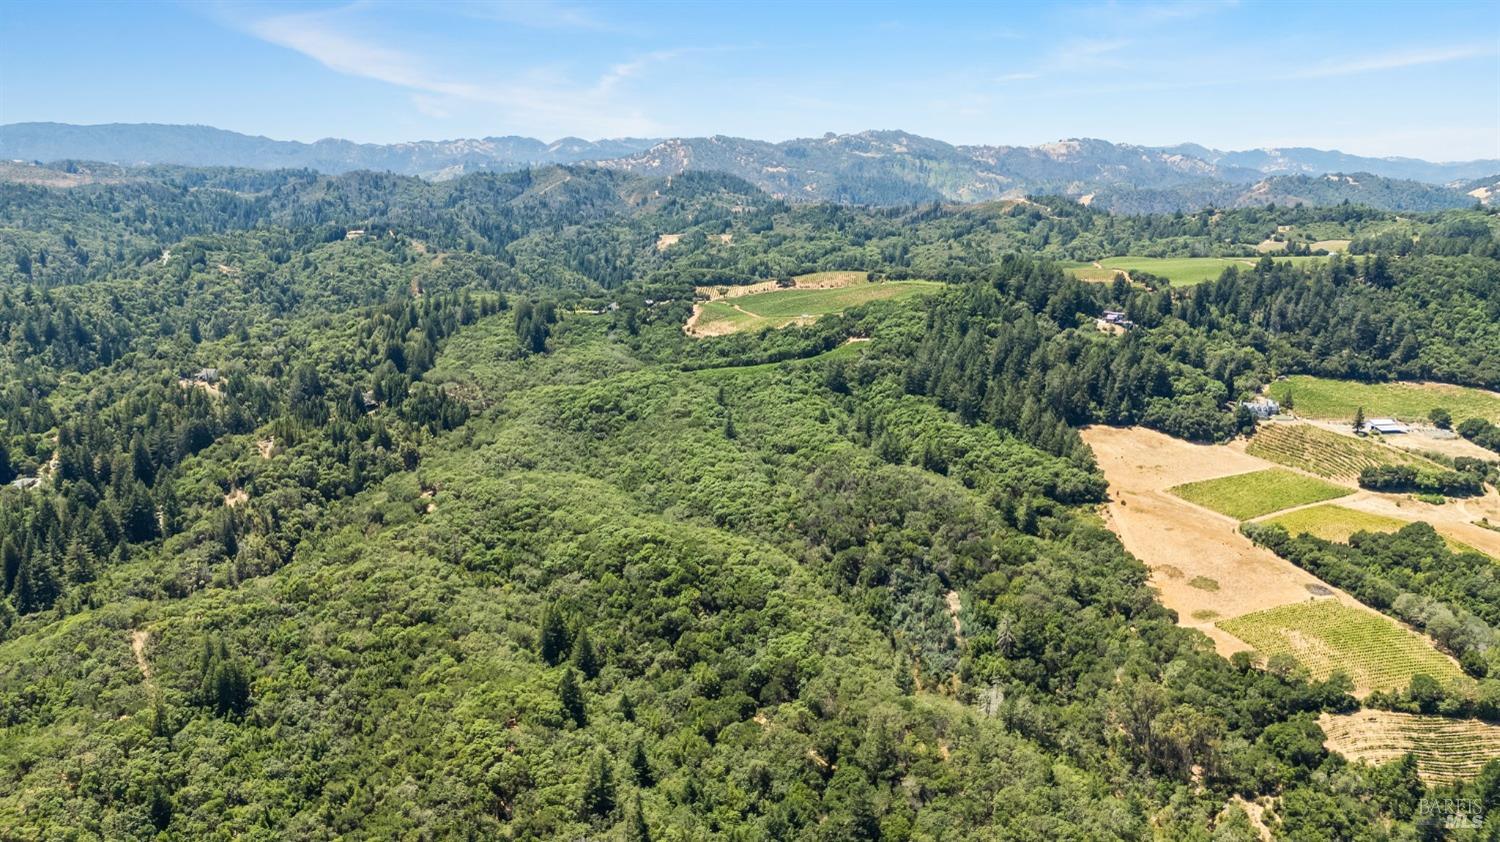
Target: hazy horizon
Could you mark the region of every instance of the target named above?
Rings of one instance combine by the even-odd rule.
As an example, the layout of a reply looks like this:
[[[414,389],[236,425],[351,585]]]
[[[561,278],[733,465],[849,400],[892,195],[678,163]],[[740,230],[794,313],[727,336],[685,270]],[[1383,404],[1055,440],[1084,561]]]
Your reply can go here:
[[[1500,156],[1500,51],[1492,34],[1500,28],[1500,6],[1460,2],[1427,4],[1417,17],[1396,6],[1237,3],[1085,3],[1059,7],[990,9],[947,3],[916,11],[883,4],[699,6],[533,2],[420,4],[236,3],[203,4],[34,4],[11,6],[0,24],[8,48],[0,57],[0,122],[195,124],[304,143],[332,137],[370,144],[515,135],[544,138],[735,136],[775,141],[888,126],[955,144],[1028,146],[1081,136],[1154,147],[1189,142],[1224,150],[1298,146],[1447,162]],[[26,37],[66,29],[67,39]]]
[[[552,145],[572,138],[593,143],[609,141],[638,140],[664,141],[676,138],[721,136],[774,144],[814,139],[830,135],[852,135],[867,132],[899,132],[959,146],[1028,147],[1078,140],[1097,140],[1119,144],[1126,143],[1109,137],[1087,136],[1056,138],[1035,144],[1027,144],[992,141],[977,143],[962,143],[898,128],[876,128],[840,133],[829,132],[780,138],[750,137],[723,134],[707,135],[631,136],[624,135],[596,136],[563,135],[552,137],[511,134],[493,134],[445,137],[418,137],[386,142],[366,141],[332,135],[306,140],[274,136],[260,132],[242,131],[200,123],[111,122],[107,123],[68,123],[61,121],[26,121],[0,123],[0,128],[29,123],[50,123],[80,127],[157,125],[166,126],[182,126],[226,131],[276,142],[293,142],[311,144],[327,141],[337,141],[380,146],[425,143],[442,143],[510,137],[523,137]],[[1471,158],[1425,158],[1414,156],[1353,153],[1346,149],[1311,147],[1258,147],[1254,146],[1218,147],[1188,139],[1166,142],[1131,144],[1151,148],[1169,148],[1196,143],[1219,152],[1239,152],[1269,149],[1310,148],[1374,158],[1423,160],[1432,163],[1459,163],[1496,158],[1500,155]]]

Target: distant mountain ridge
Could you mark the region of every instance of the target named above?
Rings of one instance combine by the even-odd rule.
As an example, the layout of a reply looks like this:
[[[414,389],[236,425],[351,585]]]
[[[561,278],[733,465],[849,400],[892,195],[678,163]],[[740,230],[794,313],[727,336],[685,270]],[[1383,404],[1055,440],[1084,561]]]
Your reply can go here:
[[[1483,177],[1500,171],[1500,160],[1486,159],[1463,162],[1435,162],[1405,157],[1370,157],[1306,147],[1266,148],[1237,151],[1221,151],[1190,143],[1158,149],[1192,156],[1216,165],[1254,170],[1267,175],[1320,175],[1332,173],[1365,173],[1387,178],[1401,179],[1438,184]]]
[[[620,138],[593,142],[571,137],[548,143],[532,138],[513,136],[387,144],[363,144],[341,139],[325,139],[310,143],[274,140],[205,126],[156,124],[110,124],[87,126],[56,123],[19,123],[0,126],[0,158],[49,161],[68,159],[98,161],[125,165],[172,164],[191,166],[237,166],[255,168],[309,168],[333,174],[362,169],[386,170],[402,174],[441,177],[446,170],[515,169],[533,165],[564,164],[628,155],[659,142],[653,139]]]
[[[313,169],[332,174],[365,169],[442,179],[485,170],[505,171],[545,165],[586,163],[639,175],[674,175],[693,170],[730,173],[786,200],[878,204],[942,201],[972,202],[1056,193],[1125,213],[1276,202],[1335,203],[1346,200],[1411,211],[1432,210],[1490,200],[1488,193],[1458,186],[1500,174],[1500,160],[1436,163],[1407,158],[1372,158],[1307,148],[1222,151],[1195,144],[1148,147],[1080,137],[1037,146],[957,145],[900,131],[873,131],[772,142],[722,136],[664,139],[625,138],[590,141],[569,137],[551,143],[515,136],[373,145],[329,138],[312,143],[281,141],[202,126],[150,124],[73,125],[54,123],[22,123],[0,126],[0,158],[43,161],[82,160],[128,165],[159,164]]]

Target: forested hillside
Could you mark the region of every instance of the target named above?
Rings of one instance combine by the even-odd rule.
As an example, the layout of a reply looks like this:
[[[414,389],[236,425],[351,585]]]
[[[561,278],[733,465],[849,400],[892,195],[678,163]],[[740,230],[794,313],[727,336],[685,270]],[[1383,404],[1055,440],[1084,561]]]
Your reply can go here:
[[[1370,767],[1327,751],[1317,715],[1359,707],[1344,674],[1317,681],[1290,659],[1221,658],[1201,633],[1180,627],[1097,512],[1109,491],[1078,426],[1135,423],[1197,441],[1222,441],[1255,422],[1232,405],[1282,374],[1423,378],[1500,389],[1500,218],[1482,209],[1402,215],[1348,205],[1119,217],[1060,198],[951,207],[928,203],[881,209],[783,202],[733,176],[693,173],[659,177],[566,166],[432,182],[391,175],[150,168],[62,186],[0,184],[0,481],[0,641],[0,836],[17,839],[282,838],[1218,839],[1357,839],[1418,838],[1421,797],[1474,798],[1490,815],[1467,839],[1500,833],[1500,763],[1468,782],[1426,787],[1410,758]],[[696,340],[683,333],[699,286],[773,282],[824,269],[945,282],[935,295],[873,304],[798,327]],[[1119,254],[1247,257],[1218,280],[1183,290],[1149,277],[1086,284],[1057,267]],[[1335,551],[1308,540],[1284,549],[1333,566],[1371,557],[1397,582],[1426,535]],[[1348,252],[1298,265],[1256,257],[1257,243],[1292,232],[1350,241]],[[1500,680],[1479,676],[1467,714],[1500,720]],[[1411,586],[1493,623],[1479,593]],[[1107,309],[1127,315],[1134,328],[1117,334],[1095,326]],[[1411,700],[1394,695],[1364,702],[1399,709]]]
[[[901,131],[867,131],[774,141],[725,136],[585,141],[570,137],[551,142],[513,136],[367,145],[330,138],[311,143],[271,140],[208,127],[152,124],[71,125],[56,123],[0,124],[0,158],[18,162],[62,163],[88,167],[99,161],[121,166],[163,165],[310,169],[331,175],[367,169],[440,180],[481,172],[509,172],[545,165],[586,163],[646,177],[712,171],[737,176],[786,201],[890,205],[929,201],[987,201],[1031,195],[1062,195],[1121,213],[1168,213],[1214,207],[1260,206],[1270,202],[1333,205],[1346,201],[1387,210],[1430,211],[1473,205],[1477,185],[1458,184],[1500,171],[1497,160],[1439,163],[1401,158],[1374,158],[1303,148],[1225,152],[1191,144],[1160,148],[1076,137],[1035,146],[957,145]]]

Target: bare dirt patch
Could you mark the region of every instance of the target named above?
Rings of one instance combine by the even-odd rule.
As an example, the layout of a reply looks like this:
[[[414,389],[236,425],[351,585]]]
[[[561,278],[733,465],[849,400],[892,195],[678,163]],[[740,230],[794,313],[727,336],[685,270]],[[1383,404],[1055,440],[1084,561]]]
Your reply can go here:
[[[186,389],[198,388],[201,389],[212,397],[221,399],[223,395],[222,389],[218,384],[205,382],[188,378],[178,378],[178,384],[181,388]]]
[[[791,289],[835,289],[863,283],[868,279],[868,273],[855,271],[832,271],[812,273],[793,278],[791,286],[784,286],[776,280],[769,280],[747,285],[720,285],[698,286],[695,291],[698,298],[710,301],[739,297],[773,291]]]
[[[714,321],[706,324],[700,323],[703,312],[702,304],[695,303],[691,314],[684,326],[684,332],[690,336],[700,338],[728,335],[742,329],[739,325],[731,321]],[[753,319],[761,318],[736,305],[733,309]]]
[[[1248,801],[1238,794],[1234,794],[1226,805],[1226,811],[1231,804],[1239,806],[1247,815],[1253,828],[1264,842],[1272,842],[1273,836],[1264,819],[1264,814],[1267,808],[1267,804],[1256,801]]]
[[[655,247],[657,251],[664,251],[681,240],[684,234],[660,234],[657,240]]]
[[[268,460],[281,452],[281,448],[275,442],[274,436],[266,439],[257,441],[257,449],[261,458]]]
[[[225,495],[223,499],[223,503],[225,507],[236,507],[249,501],[249,494],[242,488],[234,488]]]
[[[1106,507],[1106,521],[1125,547],[1151,569],[1150,583],[1159,593],[1162,604],[1178,613],[1179,624],[1205,632],[1223,656],[1253,648],[1216,626],[1218,620],[1311,599],[1311,585],[1327,589],[1330,598],[1359,607],[1358,601],[1265,549],[1256,546],[1238,531],[1239,522],[1171,495],[1167,489],[1177,484],[1264,469],[1272,464],[1225,446],[1194,445],[1147,429],[1092,426],[1082,431],[1110,485],[1111,498]],[[1190,583],[1210,579],[1220,584],[1219,590],[1207,590]]]
[[[146,650],[150,640],[150,631],[143,629],[136,629],[131,632],[131,648],[138,667],[145,681],[149,683],[152,678],[152,669],[146,657]]]
[[[959,616],[961,605],[961,598],[959,593],[955,590],[949,590],[945,596],[945,603],[953,625],[955,638],[962,644],[962,631]]]

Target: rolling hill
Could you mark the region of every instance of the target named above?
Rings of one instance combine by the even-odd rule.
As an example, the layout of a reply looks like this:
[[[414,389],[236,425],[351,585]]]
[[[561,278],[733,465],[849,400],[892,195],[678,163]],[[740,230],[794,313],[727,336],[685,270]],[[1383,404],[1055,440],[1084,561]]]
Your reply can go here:
[[[332,174],[368,169],[442,180],[480,171],[511,171],[554,164],[588,163],[641,176],[670,176],[693,170],[731,173],[786,201],[889,205],[935,202],[978,202],[1043,194],[1068,196],[1119,213],[1142,213],[1269,204],[1363,204],[1386,210],[1428,211],[1472,205],[1476,188],[1463,181],[1500,171],[1498,161],[1438,164],[1412,159],[1363,158],[1334,151],[1301,149],[1224,152],[1193,144],[1150,148],[1095,139],[1069,139],[1037,146],[957,145],[900,131],[871,131],[774,142],[724,136],[653,139],[626,138],[590,141],[567,137],[550,143],[518,136],[412,142],[383,145],[328,138],[311,143],[275,140],[203,126],[147,124],[72,125],[53,123],[20,123],[0,126],[0,158],[18,161],[94,161],[127,166],[160,164],[311,169]]]

